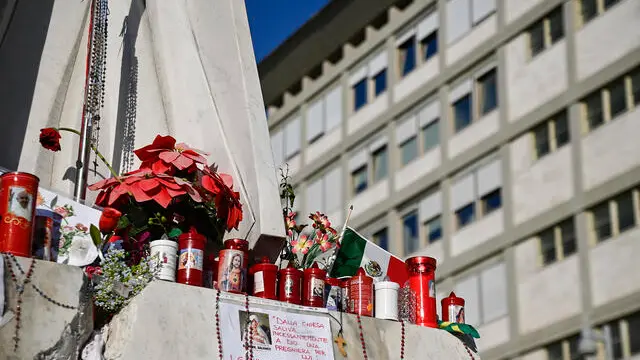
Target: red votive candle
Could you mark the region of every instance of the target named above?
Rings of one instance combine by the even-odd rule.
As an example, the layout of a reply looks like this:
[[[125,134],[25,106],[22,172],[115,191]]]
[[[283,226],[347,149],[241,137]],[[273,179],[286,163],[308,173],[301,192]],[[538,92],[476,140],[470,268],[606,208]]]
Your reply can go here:
[[[278,299],[283,302],[300,305],[302,301],[301,298],[301,281],[303,274],[301,270],[297,269],[290,263],[289,263],[288,267],[279,270],[279,295]]]
[[[276,292],[277,288],[277,280],[278,268],[275,264],[271,264],[268,257],[263,257],[261,262],[251,267],[249,272],[252,277],[253,275],[253,296],[269,299],[276,300],[277,298]]]
[[[362,316],[373,316],[373,278],[367,276],[365,271],[363,268],[359,268],[356,274],[349,281],[349,313],[358,314]]]
[[[35,216],[35,212],[39,181],[37,177],[31,174],[20,172],[13,172],[0,175],[0,252],[7,252],[16,256],[31,257],[33,227]]]
[[[324,291],[326,272],[325,270],[319,268],[315,262],[312,267],[304,270],[303,281],[303,305],[311,307],[324,307]]]
[[[229,239],[224,242],[225,249],[220,251],[219,255],[218,272],[218,290],[235,293],[244,293],[246,290],[248,258],[248,241],[241,239]]]
[[[441,300],[442,314],[442,320],[446,322],[465,323],[465,315],[464,311],[465,301],[464,299],[456,296],[454,292],[451,292],[449,296]]]
[[[206,239],[203,235],[193,232],[187,232],[189,233],[184,233],[179,236],[179,253],[177,277],[177,282],[183,284],[198,286],[203,286],[203,272],[204,248]]]
[[[406,264],[409,277],[409,285],[416,295],[416,324],[418,325],[437,328],[436,298],[435,289],[435,281],[436,259],[424,256],[418,256],[406,259]]]

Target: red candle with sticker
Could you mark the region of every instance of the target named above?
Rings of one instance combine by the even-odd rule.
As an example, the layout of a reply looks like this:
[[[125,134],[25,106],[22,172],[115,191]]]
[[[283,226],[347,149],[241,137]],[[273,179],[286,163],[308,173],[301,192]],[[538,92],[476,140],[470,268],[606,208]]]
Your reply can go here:
[[[418,325],[437,328],[436,298],[435,289],[435,281],[436,259],[424,256],[419,256],[406,259],[406,264],[409,277],[409,286],[414,292],[416,296],[416,324]]]
[[[187,232],[189,233],[184,233],[179,236],[179,253],[177,277],[177,282],[183,284],[198,286],[203,286],[203,273],[204,249],[206,240],[205,236],[195,232]]]
[[[0,252],[8,252],[16,256],[31,257],[33,227],[35,216],[35,212],[39,181],[37,177],[31,174],[20,172],[13,172],[0,175]]]
[[[464,313],[465,300],[462,298],[456,296],[454,292],[451,292],[449,296],[441,300],[442,320],[446,322],[465,323],[465,311]]]
[[[248,258],[248,241],[241,239],[229,239],[224,242],[225,249],[220,251],[219,255],[218,272],[218,290],[235,293],[244,293],[246,290]]]
[[[312,267],[304,270],[303,281],[303,305],[311,307],[324,307],[324,291],[326,271],[318,267],[317,263],[314,263]]]
[[[276,300],[277,298],[276,292],[277,288],[277,280],[278,268],[275,264],[271,264],[268,257],[263,257],[259,263],[252,266],[249,273],[253,278],[253,296],[269,299]]]
[[[279,301],[300,305],[302,301],[301,298],[301,281],[304,273],[301,270],[297,269],[290,263],[287,267],[280,270],[278,274],[279,290]]]
[[[358,314],[362,316],[373,316],[373,278],[367,276],[365,271],[363,268],[359,268],[356,274],[349,281],[349,313]]]

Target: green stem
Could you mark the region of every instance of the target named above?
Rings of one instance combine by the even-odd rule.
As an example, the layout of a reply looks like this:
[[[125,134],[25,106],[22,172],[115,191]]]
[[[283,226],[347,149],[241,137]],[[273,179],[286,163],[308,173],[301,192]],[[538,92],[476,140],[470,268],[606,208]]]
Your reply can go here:
[[[113,168],[108,162],[106,159],[100,152],[93,144],[91,144],[91,148],[93,151],[98,157],[106,166],[109,170],[115,179],[121,182],[121,181],[118,175]],[[79,135],[77,136],[81,136],[81,133],[77,130],[70,128],[61,127],[56,130],[61,131],[65,131],[73,133]],[[83,165],[86,166],[86,164]]]

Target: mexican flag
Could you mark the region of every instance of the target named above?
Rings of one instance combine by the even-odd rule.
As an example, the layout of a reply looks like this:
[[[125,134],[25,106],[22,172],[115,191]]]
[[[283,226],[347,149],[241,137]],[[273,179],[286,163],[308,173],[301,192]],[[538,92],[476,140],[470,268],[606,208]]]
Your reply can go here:
[[[337,278],[345,276],[352,276],[356,274],[357,270],[361,267],[366,271],[367,275],[372,277],[377,281],[383,281],[387,275],[389,279],[403,286],[408,278],[405,263],[403,260],[393,255],[367,239],[352,229],[347,227],[343,234],[340,247],[338,251],[330,273],[330,277]]]

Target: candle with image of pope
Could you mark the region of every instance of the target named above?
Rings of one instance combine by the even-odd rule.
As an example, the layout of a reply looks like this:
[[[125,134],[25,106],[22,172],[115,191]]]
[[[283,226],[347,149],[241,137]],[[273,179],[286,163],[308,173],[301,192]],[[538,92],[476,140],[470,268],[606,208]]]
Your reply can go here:
[[[7,252],[17,256],[30,257],[32,249],[32,238],[35,218],[36,202],[38,191],[39,179],[34,175],[22,172],[11,172],[0,175],[0,252]]]

